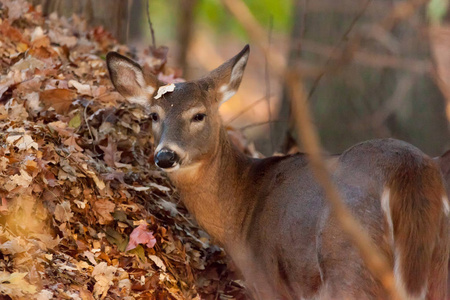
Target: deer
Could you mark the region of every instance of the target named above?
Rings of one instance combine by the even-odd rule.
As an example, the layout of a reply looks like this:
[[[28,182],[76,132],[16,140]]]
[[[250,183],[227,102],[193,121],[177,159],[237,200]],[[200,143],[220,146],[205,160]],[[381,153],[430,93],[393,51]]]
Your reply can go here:
[[[447,195],[450,195],[450,149],[440,156],[434,158],[435,160],[438,164],[440,168],[443,175],[443,176],[447,191]],[[450,294],[450,275],[447,280],[447,293]],[[450,263],[448,266],[448,270],[450,271]]]
[[[110,78],[116,90],[130,103],[145,106],[152,123],[155,165],[162,170],[177,189],[183,203],[199,224],[226,252],[240,271],[252,299],[384,299],[389,298],[381,283],[368,270],[358,251],[341,228],[312,172],[307,154],[301,153],[257,159],[246,156],[230,141],[219,114],[219,106],[232,97],[240,85],[250,52],[248,44],[236,55],[200,79],[168,85],[161,83],[154,74],[146,71],[136,62],[116,52],[109,52],[106,59]],[[395,278],[395,285],[404,289],[409,299],[445,299],[449,253],[449,202],[438,163],[410,144],[396,139],[378,139],[363,142],[353,146],[339,155],[325,157],[328,170],[347,207],[364,228],[387,260]]]

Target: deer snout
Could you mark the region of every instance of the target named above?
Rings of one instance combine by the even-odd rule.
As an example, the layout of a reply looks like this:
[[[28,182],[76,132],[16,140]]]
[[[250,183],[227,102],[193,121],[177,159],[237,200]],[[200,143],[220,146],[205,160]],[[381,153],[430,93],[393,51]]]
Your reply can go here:
[[[155,162],[157,166],[163,169],[168,169],[174,167],[179,163],[180,159],[180,158],[177,154],[177,153],[169,149],[161,149],[155,156]]]

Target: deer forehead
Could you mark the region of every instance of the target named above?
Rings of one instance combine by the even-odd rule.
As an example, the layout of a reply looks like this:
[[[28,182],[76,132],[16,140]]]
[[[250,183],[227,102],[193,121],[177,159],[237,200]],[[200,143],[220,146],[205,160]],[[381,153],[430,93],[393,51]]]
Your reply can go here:
[[[182,115],[189,114],[202,113],[206,111],[210,101],[207,96],[206,92],[201,90],[199,86],[193,82],[187,82],[185,83],[177,83],[173,91],[164,93],[160,98],[152,100],[152,107],[159,107],[158,110],[163,110],[167,114],[169,111],[181,113]]]

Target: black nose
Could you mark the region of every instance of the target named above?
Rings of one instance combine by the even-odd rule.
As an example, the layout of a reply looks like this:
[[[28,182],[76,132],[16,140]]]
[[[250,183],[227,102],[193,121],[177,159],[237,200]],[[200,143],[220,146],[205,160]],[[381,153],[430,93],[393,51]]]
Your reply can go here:
[[[178,161],[179,163],[179,158],[177,154],[173,151],[168,149],[162,149],[156,154],[155,158],[155,162],[157,166],[164,169],[173,167]]]

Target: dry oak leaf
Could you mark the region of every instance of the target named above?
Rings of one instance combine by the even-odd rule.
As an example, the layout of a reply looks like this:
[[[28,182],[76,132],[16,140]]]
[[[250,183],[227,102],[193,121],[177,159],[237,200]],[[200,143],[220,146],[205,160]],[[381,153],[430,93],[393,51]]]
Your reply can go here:
[[[76,94],[74,91],[66,89],[51,89],[40,92],[40,101],[43,102],[46,107],[53,107],[58,114],[64,114],[68,112],[71,104],[76,98]]]
[[[7,191],[11,191],[12,190],[18,186],[27,187],[31,184],[33,177],[28,174],[25,170],[20,170],[20,175],[16,174],[10,177],[10,179],[4,186],[4,187]]]
[[[28,150],[32,148],[33,148],[38,151],[38,144],[33,140],[32,136],[28,135],[23,128],[8,128],[7,132],[9,133],[8,137],[6,139],[6,143],[10,145],[16,146],[19,150]]]
[[[87,84],[83,84],[75,80],[69,80],[68,84],[70,88],[71,87],[72,87],[76,88],[78,93],[83,95],[92,96],[92,91],[91,86]]]
[[[126,252],[135,248],[140,244],[145,244],[148,248],[152,248],[156,244],[156,240],[154,236],[152,231],[149,231],[146,224],[140,224],[138,227],[134,228],[134,229],[130,235],[129,243],[128,244],[125,250]]]
[[[62,203],[57,205],[55,209],[55,219],[61,222],[65,222],[70,221],[70,220],[73,216],[73,214],[71,211],[70,202],[68,201],[63,201]]]
[[[111,167],[117,167],[116,162],[117,162],[121,159],[120,158],[122,151],[117,151],[117,144],[108,137],[108,143],[107,147],[99,145],[100,149],[104,152],[104,160],[107,165]]]
[[[15,1],[9,0],[5,0],[0,2],[8,8],[8,19],[11,23],[12,22],[18,19],[22,16],[29,11],[29,5],[26,1],[22,0],[13,0]]]
[[[0,272],[0,295],[7,295],[13,298],[22,297],[28,294],[35,294],[37,290],[35,286],[27,282],[24,278],[28,273],[22,273],[16,272],[12,273],[4,272]]]
[[[10,239],[10,240],[5,242],[0,245],[0,251],[4,254],[13,254],[13,255],[25,252],[27,252],[31,249],[32,245],[23,239],[19,237],[15,237]]]
[[[94,286],[94,297],[97,299],[103,299],[106,295],[111,285],[113,285],[113,280],[115,276],[115,272],[117,271],[117,268],[112,266],[108,266],[106,262],[102,262],[97,265],[94,268],[92,275],[95,278],[96,282]]]
[[[112,202],[106,199],[101,199],[94,202],[94,211],[99,219],[98,218],[99,223],[103,225],[108,223],[114,220],[112,215],[110,214],[114,212],[115,208],[115,204]]]
[[[65,140],[64,140],[63,144],[67,146],[68,146],[71,151],[75,150],[79,152],[82,152],[84,149],[79,146],[76,141],[75,136],[72,136]]]

